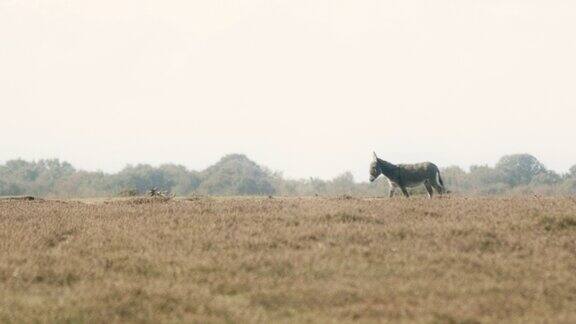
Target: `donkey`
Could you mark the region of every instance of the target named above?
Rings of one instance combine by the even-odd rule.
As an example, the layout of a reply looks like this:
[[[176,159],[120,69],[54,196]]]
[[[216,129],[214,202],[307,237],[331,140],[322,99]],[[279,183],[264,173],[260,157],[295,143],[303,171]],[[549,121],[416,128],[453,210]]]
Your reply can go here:
[[[393,197],[397,188],[400,188],[405,197],[410,197],[406,187],[415,187],[422,184],[425,186],[429,196],[431,198],[433,194],[433,188],[440,194],[447,193],[442,179],[438,167],[434,164],[430,162],[426,162],[414,164],[405,164],[395,165],[378,158],[375,152],[373,155],[373,160],[370,166],[370,182],[375,181],[380,175],[384,175],[389,182],[390,188],[389,197]]]

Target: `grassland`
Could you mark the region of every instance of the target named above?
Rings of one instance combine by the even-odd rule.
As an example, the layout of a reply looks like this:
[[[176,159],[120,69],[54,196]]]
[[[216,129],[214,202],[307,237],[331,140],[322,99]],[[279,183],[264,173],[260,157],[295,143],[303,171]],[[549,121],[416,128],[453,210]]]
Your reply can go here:
[[[438,199],[272,198],[209,198],[169,201],[139,199],[107,202],[43,201],[0,201],[0,322],[313,322],[418,322],[441,323],[534,322],[576,323],[576,198],[457,198]]]

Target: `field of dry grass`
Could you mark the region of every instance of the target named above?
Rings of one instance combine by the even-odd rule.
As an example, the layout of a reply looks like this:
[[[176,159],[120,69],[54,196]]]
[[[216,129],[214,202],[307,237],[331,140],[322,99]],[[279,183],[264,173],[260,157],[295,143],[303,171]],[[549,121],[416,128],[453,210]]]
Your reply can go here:
[[[458,323],[512,322],[576,322],[576,198],[520,198],[367,199],[307,198],[205,198],[164,202],[143,199],[92,203],[68,201],[0,201],[0,322],[338,322],[363,321]]]

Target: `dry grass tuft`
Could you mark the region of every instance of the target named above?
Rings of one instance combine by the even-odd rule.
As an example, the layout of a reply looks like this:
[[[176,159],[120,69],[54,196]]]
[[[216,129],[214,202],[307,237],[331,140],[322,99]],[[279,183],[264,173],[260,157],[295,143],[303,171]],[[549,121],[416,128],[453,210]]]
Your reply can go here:
[[[141,197],[131,198],[127,199],[106,201],[105,204],[120,205],[133,205],[150,204],[165,203],[169,202],[173,199],[169,197],[158,196],[155,196],[151,197]]]
[[[195,197],[183,200],[149,197],[120,199],[104,203],[37,201],[0,201],[0,322],[382,322],[471,323],[500,322],[576,322],[576,205],[572,198],[528,198],[362,199],[350,197],[326,198],[223,198]]]
[[[576,227],[576,216],[569,216],[553,217],[547,216],[542,218],[541,223],[547,231],[562,230],[568,229],[572,227]]]

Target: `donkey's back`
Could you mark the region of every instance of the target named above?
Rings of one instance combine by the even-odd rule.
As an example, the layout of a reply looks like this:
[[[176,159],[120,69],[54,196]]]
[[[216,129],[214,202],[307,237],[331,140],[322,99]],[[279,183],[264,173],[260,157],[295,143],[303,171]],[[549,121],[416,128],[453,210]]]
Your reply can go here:
[[[419,185],[427,181],[436,182],[437,178],[439,174],[439,169],[434,163],[428,162],[420,162],[422,163],[408,164],[401,164],[397,165],[400,177],[399,182],[406,186],[411,187]]]

